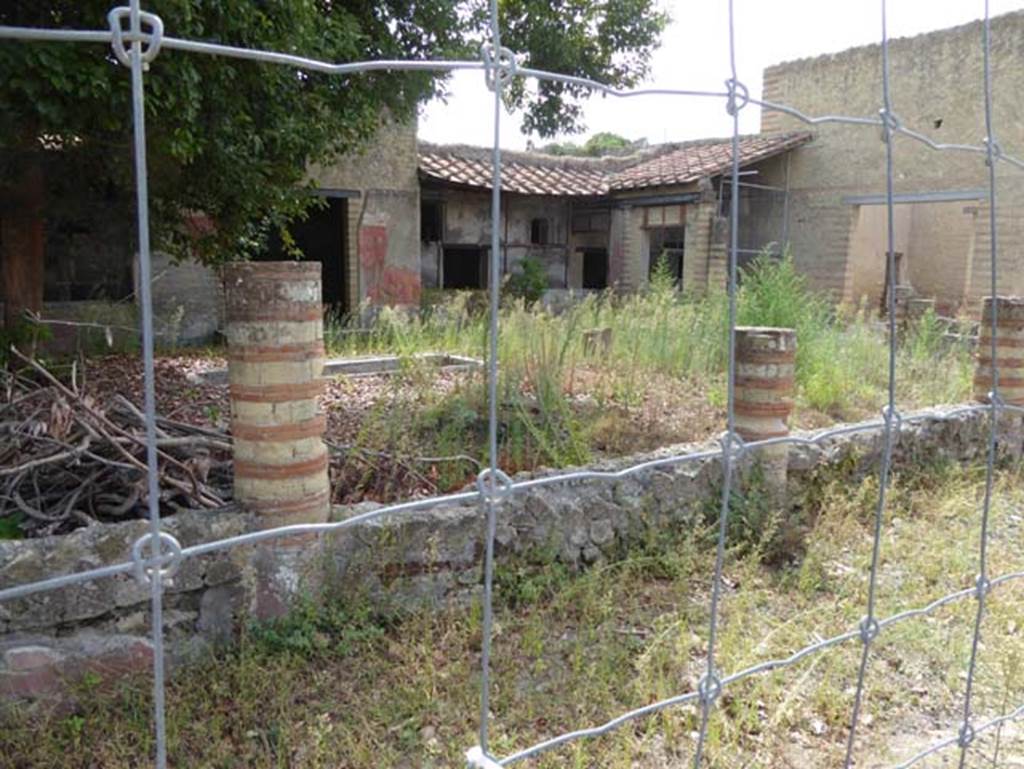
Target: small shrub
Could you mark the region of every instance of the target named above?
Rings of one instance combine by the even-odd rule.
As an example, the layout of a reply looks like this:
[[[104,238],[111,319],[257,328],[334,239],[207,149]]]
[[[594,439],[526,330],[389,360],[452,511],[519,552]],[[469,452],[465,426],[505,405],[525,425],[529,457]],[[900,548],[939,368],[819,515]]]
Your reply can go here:
[[[546,270],[542,262],[534,256],[527,256],[520,263],[520,269],[509,276],[505,285],[506,295],[512,298],[522,300],[528,306],[540,301],[548,287],[548,280]]]
[[[374,613],[369,606],[348,607],[330,603],[320,604],[308,599],[283,617],[263,623],[253,623],[249,629],[249,639],[259,651],[269,654],[293,654],[303,657],[313,657],[326,654],[345,656],[358,652],[373,644],[383,636],[392,620],[382,615]]]

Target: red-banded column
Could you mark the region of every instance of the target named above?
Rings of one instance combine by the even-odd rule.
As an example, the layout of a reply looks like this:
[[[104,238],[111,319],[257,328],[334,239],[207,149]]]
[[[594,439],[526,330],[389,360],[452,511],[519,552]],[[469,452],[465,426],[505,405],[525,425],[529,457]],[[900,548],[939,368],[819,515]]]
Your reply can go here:
[[[330,505],[327,450],[323,440],[326,419],[319,412],[318,396],[322,395],[324,354],[320,264],[313,262],[251,262],[228,264],[224,273],[232,431],[234,439],[235,500],[243,507],[260,515],[262,528],[328,520]]]

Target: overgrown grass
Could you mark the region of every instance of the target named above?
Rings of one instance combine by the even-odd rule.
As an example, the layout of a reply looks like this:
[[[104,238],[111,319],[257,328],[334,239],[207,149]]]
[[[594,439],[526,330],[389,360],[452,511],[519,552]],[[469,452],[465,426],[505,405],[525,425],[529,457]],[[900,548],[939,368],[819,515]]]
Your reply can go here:
[[[589,295],[559,314],[509,298],[501,310],[499,411],[501,461],[506,470],[585,463],[596,452],[626,453],[658,445],[653,423],[638,424],[635,409],[663,392],[666,408],[679,407],[689,393],[699,393],[698,401],[715,409],[724,408],[727,347],[727,299],[722,292],[700,297],[677,293],[669,277],[656,275],[648,291],[629,295]],[[820,425],[830,420],[852,420],[876,415],[887,400],[888,356],[884,327],[860,311],[834,307],[826,298],[813,292],[789,259],[759,258],[744,273],[737,297],[739,324],[785,326],[797,329],[796,424]],[[441,351],[485,358],[488,317],[478,295],[465,292],[413,315],[384,307],[368,327],[331,323],[326,331],[330,351],[337,356],[386,351],[409,357],[406,377],[426,376],[411,362],[416,352]],[[371,448],[405,453],[466,454],[485,461],[486,397],[482,375],[432,399],[424,387],[420,399],[389,400],[381,416],[404,426],[397,445],[378,442]],[[968,347],[945,340],[937,317],[930,314],[902,331],[897,354],[897,398],[903,410],[968,399],[973,361]],[[609,350],[584,344],[585,330],[611,328],[612,344]],[[440,487],[465,479],[468,467],[449,464],[441,469]],[[368,426],[367,435],[391,435],[391,429],[382,424]],[[663,422],[688,418],[681,413],[664,415]]]
[[[167,694],[170,764],[185,767],[461,767],[463,750],[476,742],[481,624],[479,605],[456,602],[442,611],[395,617],[367,605],[330,602],[322,611],[305,606],[283,621],[247,631],[240,646],[174,675]],[[655,535],[614,559],[577,574],[541,554],[499,567],[495,632],[492,748],[499,756],[572,728],[600,723],[629,709],[693,689],[703,671],[708,619],[708,582],[713,555],[709,531],[698,529]],[[863,613],[878,479],[872,476],[861,482],[823,477],[804,513],[812,525],[803,559],[785,568],[766,568],[755,547],[729,548],[718,645],[718,664],[726,674],[855,627]],[[728,688],[712,716],[708,753],[715,767],[839,767],[842,756],[861,646],[852,640],[785,669],[753,677]],[[857,765],[886,767],[957,730],[976,602],[966,599],[885,629],[871,650]],[[974,584],[983,469],[934,464],[895,476],[883,529],[878,612],[885,617]],[[9,709],[0,715],[0,767],[127,767],[144,765],[152,751],[149,684],[142,679],[115,693],[102,693],[89,683],[75,711]],[[624,726],[607,737],[566,746],[524,766],[665,769],[690,762],[698,713],[690,704]],[[974,707],[979,721],[1011,710],[1024,700],[1024,622],[1019,609],[1024,587],[1014,582],[998,586],[988,597]],[[992,576],[1018,569],[1024,487],[1019,468],[998,474],[989,555]],[[1013,726],[977,739],[967,766],[1001,766],[1024,751],[1024,734]]]

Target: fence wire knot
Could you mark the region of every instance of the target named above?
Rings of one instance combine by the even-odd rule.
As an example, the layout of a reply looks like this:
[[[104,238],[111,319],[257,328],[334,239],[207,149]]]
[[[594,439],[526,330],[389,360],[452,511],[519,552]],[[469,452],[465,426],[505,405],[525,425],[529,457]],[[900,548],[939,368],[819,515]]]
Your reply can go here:
[[[1003,157],[1003,149],[995,137],[986,137],[981,141],[988,151],[986,158],[986,165]]]
[[[741,82],[733,78],[725,80],[727,92],[726,112],[730,115],[735,115],[749,103],[749,89]]]
[[[880,634],[880,625],[877,619],[871,616],[865,616],[859,624],[859,634],[862,641],[865,644],[871,643]]]
[[[467,766],[471,769],[501,769],[501,764],[486,754],[480,746],[475,746],[466,751],[465,758],[466,756]]]
[[[965,721],[959,730],[957,743],[959,747],[963,749],[969,747],[973,742],[976,736],[976,730],[970,723]]]
[[[518,63],[515,55],[508,47],[501,47],[497,49],[497,56],[495,56],[495,45],[489,41],[481,47],[481,55],[484,63],[485,81],[488,89],[492,91],[499,86],[504,87],[517,73]]]
[[[163,22],[160,17],[150,12],[140,11],[139,16],[142,27],[141,35],[142,49],[142,60],[144,68],[148,69],[148,65],[158,54],[161,46],[163,33]],[[131,11],[129,7],[122,6],[111,9],[107,17],[112,36],[111,43],[115,56],[122,65],[131,66],[131,58],[125,47],[126,32],[128,39],[134,40],[134,36],[124,26],[124,21],[130,19]]]
[[[143,584],[149,584],[154,574],[158,575],[161,581],[172,577],[178,570],[183,559],[182,548],[177,539],[168,533],[161,531],[158,538],[160,543],[160,553],[155,558],[151,556],[151,544],[153,536],[150,531],[135,541],[132,547],[131,552],[135,576],[138,581]]]
[[[888,135],[899,131],[903,128],[902,121],[889,109],[884,107],[878,111],[882,125],[881,140],[884,142],[888,141]]]
[[[723,454],[723,460],[727,459],[734,462],[740,460],[746,452],[748,448],[746,443],[740,435],[734,430],[730,430],[725,432],[721,435],[720,442]]]
[[[985,574],[979,574],[975,581],[975,595],[978,600],[983,599],[991,591],[992,587],[990,579]]]
[[[902,414],[895,408],[887,405],[882,410],[883,419],[887,429],[894,431],[898,434],[902,428],[903,420]]]
[[[496,503],[501,501],[513,492],[513,481],[506,473],[499,469],[494,474],[494,479],[491,478],[491,468],[486,468],[478,474],[476,482],[477,489],[485,500]]]
[[[703,706],[709,706],[715,702],[722,693],[722,686],[721,679],[715,671],[703,674],[699,682],[698,687],[699,700]]]

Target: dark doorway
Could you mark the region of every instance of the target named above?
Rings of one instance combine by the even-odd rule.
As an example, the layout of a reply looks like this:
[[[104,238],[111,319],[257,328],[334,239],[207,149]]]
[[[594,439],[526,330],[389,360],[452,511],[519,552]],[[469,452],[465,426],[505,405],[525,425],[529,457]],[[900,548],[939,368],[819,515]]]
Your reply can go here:
[[[423,200],[421,204],[421,242],[440,242],[443,238],[443,209],[440,201]]]
[[[479,246],[451,245],[446,244],[444,248],[443,261],[443,289],[478,289],[486,287],[486,270],[484,260],[485,250]]]
[[[649,247],[649,270],[652,277],[658,268],[666,269],[676,286],[682,289],[684,250],[684,227],[672,226],[668,227],[656,227],[648,229]]]
[[[608,253],[606,248],[588,248],[582,250],[583,264],[582,289],[602,289],[607,288],[608,270]]]
[[[322,299],[326,310],[342,315],[349,310],[345,302],[347,222],[347,199],[338,197],[323,198],[324,204],[312,209],[305,221],[292,222],[289,229],[296,246],[302,253],[301,261],[319,261],[322,265]],[[275,231],[271,236],[266,253],[259,258],[266,260],[290,260],[296,258],[285,250],[279,236]]]

